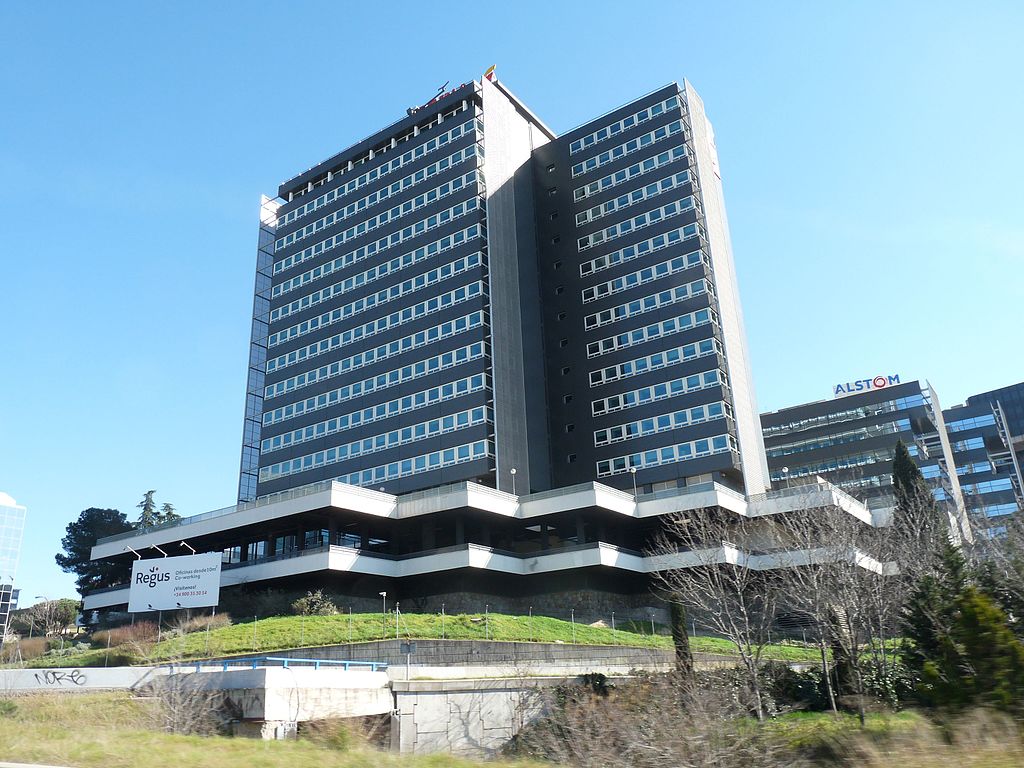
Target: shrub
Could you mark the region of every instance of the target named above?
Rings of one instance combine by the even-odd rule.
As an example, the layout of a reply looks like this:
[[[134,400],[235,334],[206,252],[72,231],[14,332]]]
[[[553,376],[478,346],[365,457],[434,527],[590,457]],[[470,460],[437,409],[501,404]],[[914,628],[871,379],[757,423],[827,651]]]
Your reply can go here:
[[[21,658],[26,661],[37,658],[45,654],[48,648],[48,640],[44,637],[34,637],[30,638],[24,638],[20,640],[18,644],[20,648]]]
[[[14,716],[17,712],[17,704],[10,699],[0,699],[0,716],[4,717],[9,716]]]
[[[179,626],[184,634],[218,629],[230,626],[233,624],[231,616],[227,613],[219,613],[215,615],[205,615],[193,617]]]
[[[129,643],[146,643],[155,642],[160,635],[157,623],[148,621],[141,621],[135,623],[97,632],[92,635],[92,645],[99,648],[120,646]]]
[[[337,607],[330,599],[325,596],[321,590],[307,592],[305,596],[293,602],[291,606],[292,612],[298,615],[312,616],[315,615],[324,616],[337,614]]]

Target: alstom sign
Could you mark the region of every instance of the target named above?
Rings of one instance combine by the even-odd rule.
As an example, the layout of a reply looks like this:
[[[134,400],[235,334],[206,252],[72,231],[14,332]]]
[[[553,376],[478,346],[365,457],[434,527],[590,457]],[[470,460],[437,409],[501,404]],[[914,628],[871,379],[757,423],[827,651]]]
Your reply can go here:
[[[900,383],[900,375],[878,375],[871,378],[857,380],[850,382],[836,384],[833,389],[834,397],[838,398],[850,395],[889,387]]]

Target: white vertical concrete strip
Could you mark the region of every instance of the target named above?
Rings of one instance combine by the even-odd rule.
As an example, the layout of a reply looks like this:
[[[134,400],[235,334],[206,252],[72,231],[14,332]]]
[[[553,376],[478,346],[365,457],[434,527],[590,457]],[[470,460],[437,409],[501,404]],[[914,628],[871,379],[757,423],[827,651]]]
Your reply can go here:
[[[523,343],[519,280],[519,253],[532,254],[536,243],[520,244],[518,218],[531,211],[528,205],[518,212],[514,178],[517,171],[528,162],[537,138],[527,120],[504,93],[486,79],[481,84],[484,121],[484,175],[487,192],[488,266],[496,446],[497,487],[503,491],[512,492],[511,469],[516,468],[516,488],[521,492],[529,492],[530,473]]]
[[[748,353],[733,256],[725,208],[721,176],[712,126],[707,118],[702,101],[688,81],[683,83],[690,121],[715,283],[718,299],[725,352],[733,400],[741,463],[747,494],[758,494],[771,486]]]
[[[950,515],[951,530],[958,533],[958,538],[968,542],[973,542],[973,534],[968,516],[959,481],[959,477],[941,405],[937,393],[926,379],[926,395],[930,401],[943,455],[942,458],[953,494],[952,502],[955,511]]]

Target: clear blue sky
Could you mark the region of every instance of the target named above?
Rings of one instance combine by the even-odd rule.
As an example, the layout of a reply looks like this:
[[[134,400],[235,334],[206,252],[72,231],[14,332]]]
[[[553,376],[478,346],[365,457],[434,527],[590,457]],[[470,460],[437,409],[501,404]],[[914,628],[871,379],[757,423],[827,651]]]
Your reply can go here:
[[[1024,65],[1020,3],[615,3],[546,1],[510,3],[4,3],[0,8],[0,179],[4,184],[5,231],[0,243],[0,487],[30,509],[19,581],[26,598],[72,594],[72,580],[52,563],[65,525],[87,506],[133,509],[147,488],[188,515],[231,504],[236,490],[259,198],[283,180],[399,117],[445,82],[477,78],[488,65],[556,131],[562,131],[672,80],[688,78],[702,95],[715,126],[760,406],[765,410],[829,396],[832,383],[888,371],[932,380],[946,405],[982,390],[1024,380],[1020,335],[1024,317]]]

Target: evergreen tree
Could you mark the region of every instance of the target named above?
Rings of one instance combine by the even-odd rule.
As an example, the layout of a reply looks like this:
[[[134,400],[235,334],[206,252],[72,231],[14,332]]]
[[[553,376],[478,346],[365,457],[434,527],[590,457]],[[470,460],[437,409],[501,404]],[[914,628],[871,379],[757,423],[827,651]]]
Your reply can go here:
[[[669,603],[671,630],[675,652],[675,663],[677,671],[688,678],[693,672],[693,658],[686,623],[686,609],[680,602],[673,601]]]
[[[155,490],[150,490],[145,492],[143,500],[135,506],[142,510],[138,522],[138,526],[144,528],[152,527],[160,522],[154,498]]]
[[[161,507],[158,517],[159,523],[165,523],[180,519],[180,515],[177,514],[174,506],[170,503],[165,503]]]
[[[68,524],[61,544],[64,552],[55,555],[56,563],[66,572],[76,574],[76,584],[80,592],[87,590],[125,582],[129,579],[131,570],[130,560],[91,560],[91,549],[99,539],[133,529],[125,514],[113,509],[90,508],[81,512],[77,520]]]
[[[904,654],[905,663],[918,677],[917,693],[921,702],[929,706],[958,709],[981,704],[1019,713],[1024,706],[1024,645],[1012,631],[1006,614],[991,597],[969,583],[968,569],[960,550],[948,542],[943,549],[940,565],[936,572],[921,578],[907,606],[904,624],[906,637],[912,642]]]
[[[934,498],[924,477],[905,444],[901,440],[897,442],[895,450],[892,475],[896,504],[897,513],[913,514],[921,510],[936,510],[936,504]]]

